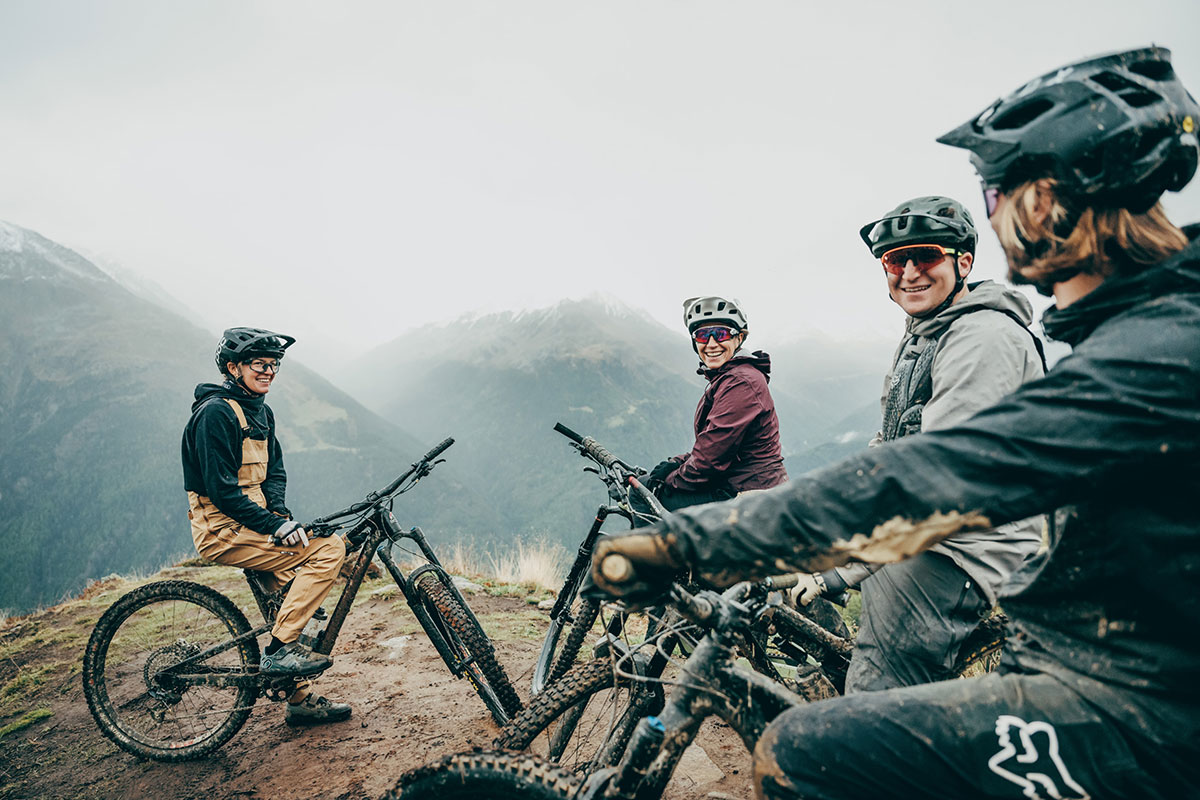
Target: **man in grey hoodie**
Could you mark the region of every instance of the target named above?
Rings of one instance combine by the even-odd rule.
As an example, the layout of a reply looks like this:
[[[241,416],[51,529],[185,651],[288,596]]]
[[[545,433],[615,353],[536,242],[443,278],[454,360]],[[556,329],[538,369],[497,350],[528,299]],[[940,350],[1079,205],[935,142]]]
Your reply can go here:
[[[1023,295],[990,281],[968,284],[977,236],[971,216],[960,203],[945,197],[929,196],[912,199],[862,228],[861,237],[883,265],[892,299],[908,314],[906,330],[883,388],[883,428],[871,443],[873,447],[914,433],[950,427],[993,405],[1027,381],[1042,377],[1045,369],[1040,344],[1029,330],[1033,307]],[[846,692],[871,691],[948,679],[963,641],[996,603],[1002,586],[1041,546],[1041,516],[987,530],[967,532],[950,537],[917,557],[885,566],[858,564],[803,576],[795,594],[801,604],[860,585],[862,593],[860,628],[846,683]]]

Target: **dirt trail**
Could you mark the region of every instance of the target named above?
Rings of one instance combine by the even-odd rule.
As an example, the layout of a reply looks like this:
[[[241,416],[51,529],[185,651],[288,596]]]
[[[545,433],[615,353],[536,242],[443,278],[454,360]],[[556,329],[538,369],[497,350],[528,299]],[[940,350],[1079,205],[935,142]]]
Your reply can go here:
[[[172,765],[140,760],[120,750],[98,732],[83,698],[78,674],[84,645],[100,612],[136,584],[118,579],[94,586],[83,597],[10,623],[0,631],[0,732],[31,710],[47,709],[51,714],[0,738],[0,797],[4,800],[54,798],[171,798],[175,800],[285,800],[315,798],[378,798],[407,770],[449,753],[489,746],[498,729],[467,682],[453,678],[395,590],[379,582],[365,583],[334,651],[335,663],[318,684],[320,693],[354,704],[354,717],[348,722],[302,730],[287,727],[282,707],[261,699],[245,728],[219,752],[203,760]],[[523,698],[548,618],[521,595],[495,596],[482,592],[468,595],[468,601],[495,643],[498,657]],[[728,728],[708,723],[669,797],[673,800],[752,796],[748,781],[750,759],[739,739]],[[154,576],[196,580],[228,593],[248,612],[252,605],[239,572],[222,568],[175,567]]]

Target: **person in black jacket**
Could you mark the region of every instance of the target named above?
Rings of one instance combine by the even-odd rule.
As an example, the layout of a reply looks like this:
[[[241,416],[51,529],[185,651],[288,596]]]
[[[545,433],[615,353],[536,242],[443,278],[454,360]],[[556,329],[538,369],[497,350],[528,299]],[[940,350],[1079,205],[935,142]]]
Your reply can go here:
[[[1056,305],[1043,317],[1046,334],[1075,348],[1042,378],[955,426],[903,438],[767,492],[675,514],[655,527],[600,543],[593,562],[597,584],[616,595],[651,591],[665,572],[689,564],[718,584],[794,569],[819,570],[853,561],[876,563],[900,560],[958,532],[1051,512],[1049,551],[1015,575],[1001,603],[1013,622],[1000,672],[981,677],[849,696],[789,710],[769,727],[755,749],[755,782],[761,796],[770,798],[965,797],[1020,798],[1193,797],[1200,782],[1200,638],[1200,464],[1200,246],[1170,222],[1158,201],[1163,191],[1181,189],[1197,171],[1200,107],[1177,80],[1165,49],[1149,48],[1085,60],[1040,77],[939,140],[969,150],[984,183],[987,210],[1010,262],[1010,277],[1054,296]],[[629,554],[637,579],[616,585],[603,578],[606,556]]]
[[[264,674],[296,677],[296,687],[288,701],[286,720],[294,724],[313,724],[348,719],[351,707],[314,694],[306,677],[327,669],[333,661],[327,656],[313,652],[299,641],[300,634],[332,587],[345,556],[344,542],[337,536],[310,539],[301,525],[293,520],[285,504],[286,480],[282,452],[275,434],[274,414],[264,400],[279,370],[284,351],[294,342],[294,338],[262,329],[228,328],[217,346],[216,364],[224,379],[221,384],[198,384],[191,416],[183,434],[182,461],[193,539],[199,555],[218,563],[272,573],[275,590],[291,582],[274,622],[271,641],[264,649],[259,669]]]

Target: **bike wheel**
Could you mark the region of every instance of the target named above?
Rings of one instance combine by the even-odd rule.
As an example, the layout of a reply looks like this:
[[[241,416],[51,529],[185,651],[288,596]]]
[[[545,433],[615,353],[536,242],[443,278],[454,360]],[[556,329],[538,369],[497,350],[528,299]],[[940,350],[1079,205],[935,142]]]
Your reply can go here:
[[[960,650],[955,666],[955,674],[961,677],[970,677],[995,670],[999,664],[1006,637],[1007,617],[1003,613],[997,612],[981,621],[978,627],[968,636]]]
[[[432,764],[411,771],[403,775],[393,790],[380,800],[560,800],[571,797],[578,791],[581,782],[577,776],[527,754],[485,752],[452,755]]]
[[[124,750],[140,757],[167,762],[189,760],[208,755],[228,741],[246,722],[258,695],[257,686],[223,687],[180,683],[164,671],[180,661],[251,630],[242,612],[227,598],[206,586],[184,581],[164,581],[143,586],[122,597],[103,614],[90,637],[84,654],[82,682],[89,709],[102,733]],[[252,636],[186,669],[193,673],[237,673],[258,672],[259,646]]]
[[[578,774],[585,775],[602,767],[615,765],[624,751],[639,719],[662,709],[663,697],[658,684],[634,682],[616,675],[611,660],[601,658],[578,665],[531,700],[525,709],[510,721],[493,743],[494,747],[509,750],[530,750],[536,755]]]
[[[435,572],[428,572],[418,580],[415,590],[446,643],[455,650],[460,660],[466,664],[465,674],[499,725],[503,725],[522,708],[522,704],[505,671],[496,660],[494,649],[488,637],[462,603],[456,593],[451,591]]]
[[[553,664],[546,684],[554,683],[576,664],[583,644],[588,634],[592,629],[599,614],[600,601],[584,599],[577,604],[573,622],[570,627],[563,645],[556,655],[551,650],[551,655],[554,656]]]

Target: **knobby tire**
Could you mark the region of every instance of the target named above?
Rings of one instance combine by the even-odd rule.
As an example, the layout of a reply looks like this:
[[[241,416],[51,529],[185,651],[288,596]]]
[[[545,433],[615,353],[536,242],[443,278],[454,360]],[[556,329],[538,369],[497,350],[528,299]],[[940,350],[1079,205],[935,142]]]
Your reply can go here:
[[[173,663],[252,630],[243,613],[229,599],[209,587],[186,581],[167,581],[148,584],[121,597],[101,616],[86,646],[81,680],[88,707],[103,735],[134,756],[165,762],[185,761],[206,756],[225,744],[246,722],[259,693],[256,686],[226,687],[172,684],[167,670]],[[257,672],[259,661],[258,643],[249,636],[234,647],[188,667],[195,674],[205,670],[245,673]]]
[[[624,750],[638,720],[645,715],[658,711],[662,701],[661,692],[655,687],[616,677],[611,660],[600,658],[578,665],[531,700],[524,710],[507,724],[493,743],[495,748],[520,751],[534,748],[535,754],[579,774],[587,774],[600,767],[614,765]],[[614,693],[607,697],[597,697],[610,690]]]
[[[547,686],[560,679],[564,674],[574,666],[587,636],[599,615],[600,601],[592,599],[580,600],[566,639],[554,662],[547,681]]]
[[[564,800],[573,796],[582,784],[579,777],[526,753],[502,753],[482,751],[448,756],[435,763],[410,771],[403,776],[391,792],[380,800]]]
[[[465,670],[469,680],[499,725],[503,725],[522,709],[522,704],[504,669],[497,661],[491,641],[454,594],[442,581],[436,573],[429,572],[417,582],[416,590],[449,644],[458,650],[463,661],[471,661]]]

